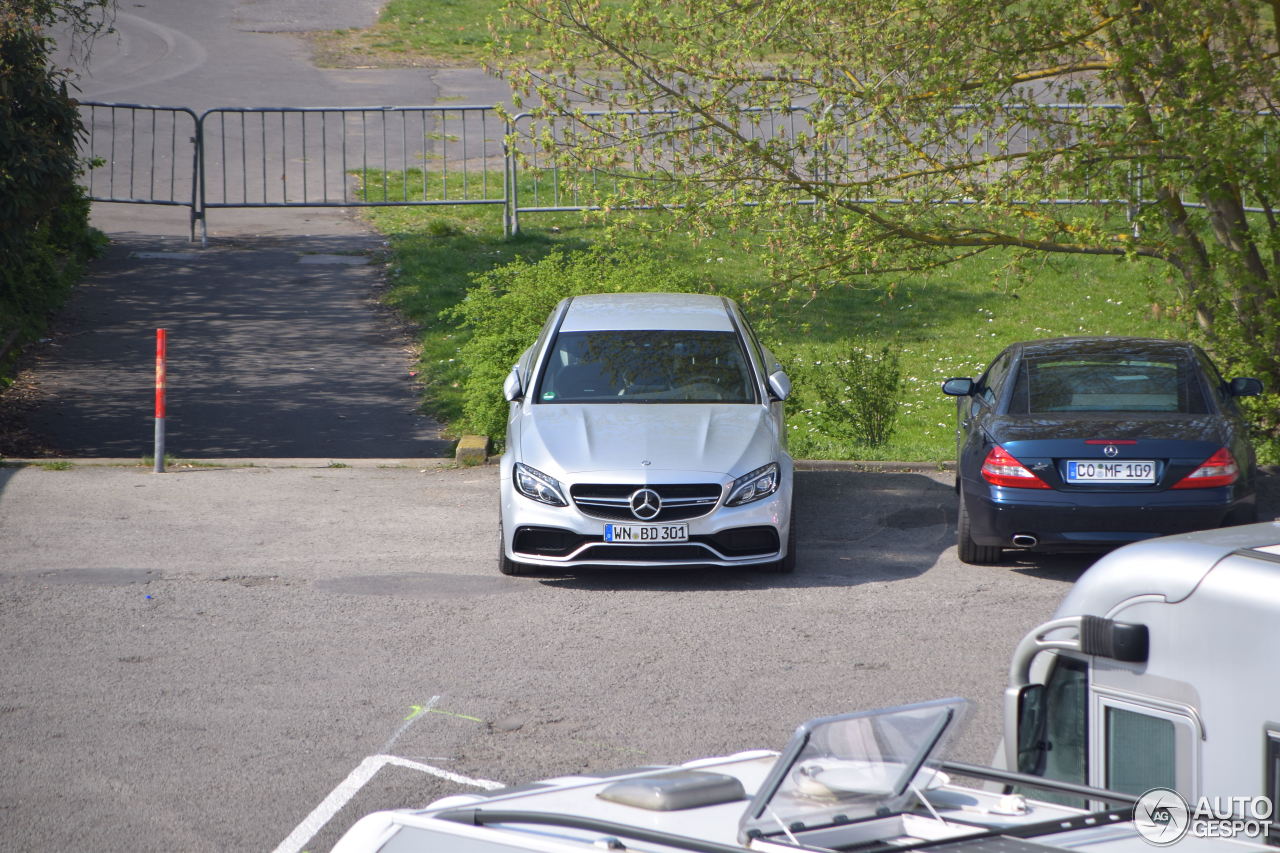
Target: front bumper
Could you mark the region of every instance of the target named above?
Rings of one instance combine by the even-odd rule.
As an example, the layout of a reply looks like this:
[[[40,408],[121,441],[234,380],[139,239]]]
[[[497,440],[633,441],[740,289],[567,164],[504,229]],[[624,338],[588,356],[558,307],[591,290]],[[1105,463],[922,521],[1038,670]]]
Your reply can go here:
[[[1242,495],[1234,488],[1151,492],[1081,493],[966,485],[963,490],[969,517],[971,539],[978,545],[1012,548],[1014,535],[1034,536],[1037,544],[1028,550],[1046,551],[1097,550],[1159,536],[1221,527],[1246,519],[1257,498],[1251,493]]]
[[[508,558],[524,564],[553,568],[608,567],[646,567],[749,566],[776,562],[784,558],[789,532],[793,473],[789,462],[780,462],[779,490],[769,497],[741,507],[727,507],[722,504],[733,478],[692,474],[693,482],[719,481],[723,487],[720,501],[709,513],[679,521],[688,526],[689,542],[668,544],[617,544],[604,542],[604,528],[607,523],[627,523],[626,519],[600,517],[599,513],[588,515],[573,503],[566,507],[552,507],[532,500],[518,493],[512,484],[509,463],[503,466],[501,496],[503,548]],[[662,476],[671,472],[654,472],[647,478],[656,483],[689,480],[691,475]],[[589,477],[593,481],[628,482],[627,474],[602,475],[596,472]],[[564,483],[567,492],[573,484]]]

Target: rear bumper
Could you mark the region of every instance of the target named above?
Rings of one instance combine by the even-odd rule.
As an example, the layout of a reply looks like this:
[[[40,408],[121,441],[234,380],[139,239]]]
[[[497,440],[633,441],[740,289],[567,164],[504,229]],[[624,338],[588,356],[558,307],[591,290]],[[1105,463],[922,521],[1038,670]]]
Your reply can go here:
[[[1247,521],[1257,502],[1254,493],[1242,494],[1235,488],[1102,494],[985,487],[970,489],[967,483],[964,493],[969,514],[971,538],[979,545],[1014,547],[1014,535],[1030,535],[1038,543],[1029,550],[1056,551],[1104,549],[1159,536],[1220,527]]]

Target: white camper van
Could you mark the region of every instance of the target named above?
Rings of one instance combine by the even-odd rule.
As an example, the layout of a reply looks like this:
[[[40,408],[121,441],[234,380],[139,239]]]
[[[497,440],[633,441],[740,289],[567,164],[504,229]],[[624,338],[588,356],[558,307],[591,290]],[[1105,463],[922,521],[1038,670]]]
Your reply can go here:
[[[1005,733],[1001,761],[1010,769],[1046,778],[1137,794],[1156,787],[1174,790],[1193,803],[1201,797],[1265,799],[1280,804],[1280,521],[1149,539],[1111,552],[1085,572],[1058,608],[1055,618],[1026,635],[1013,656],[1005,699]]]
[[[952,776],[968,776],[1007,784],[1019,781],[1011,774],[942,761],[943,746],[969,705],[964,699],[949,699],[813,720],[801,726],[783,752],[759,751],[696,760],[680,766],[648,767],[608,774],[562,777],[515,788],[449,797],[420,810],[374,812],[354,824],[334,848],[334,853],[431,853],[586,853],[603,850],[655,853],[830,853],[835,850],[880,853],[927,850],[943,853],[1148,853],[1150,840],[1170,832],[1169,821],[1149,818],[1138,798],[1064,783],[1051,783],[1061,793],[1109,804],[1093,813],[1012,793],[959,785]],[[1179,853],[1265,853],[1267,848],[1253,841],[1230,841],[1179,834]]]

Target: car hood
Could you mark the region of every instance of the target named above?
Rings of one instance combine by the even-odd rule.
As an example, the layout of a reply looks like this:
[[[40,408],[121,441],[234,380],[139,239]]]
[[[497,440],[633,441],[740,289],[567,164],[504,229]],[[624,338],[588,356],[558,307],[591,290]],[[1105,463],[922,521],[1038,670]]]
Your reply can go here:
[[[538,404],[529,406],[520,418],[516,459],[553,475],[566,474],[642,471],[649,476],[661,471],[683,471],[738,476],[779,458],[778,443],[767,408],[756,405],[627,404],[563,405]]]

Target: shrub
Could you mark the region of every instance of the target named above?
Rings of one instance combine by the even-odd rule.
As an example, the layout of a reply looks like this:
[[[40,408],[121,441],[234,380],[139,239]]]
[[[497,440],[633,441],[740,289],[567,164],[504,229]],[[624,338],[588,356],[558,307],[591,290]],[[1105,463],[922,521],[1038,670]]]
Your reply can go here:
[[[499,268],[471,277],[474,283],[460,304],[441,313],[443,318],[467,327],[472,335],[459,351],[467,373],[464,383],[464,429],[501,441],[505,436],[508,406],[502,394],[502,382],[524,350],[533,344],[543,324],[557,303],[567,296],[604,292],[705,292],[715,289],[689,272],[675,270],[660,257],[595,248],[577,252],[558,250],[533,263],[520,258]]]
[[[794,420],[806,423],[807,429],[798,438],[799,446],[793,447],[792,451],[805,455],[804,445],[818,443],[824,438],[875,448],[887,444],[892,438],[896,424],[902,376],[897,349],[890,345],[853,341],[841,351],[810,345],[793,348],[783,360],[794,386],[788,407]]]
[[[80,264],[99,244],[99,237],[87,226],[88,204],[76,181],[81,166],[75,150],[76,136],[82,129],[75,102],[68,95],[65,73],[50,66],[49,53],[52,42],[43,29],[61,19],[84,32],[96,26],[88,19],[103,0],[26,0],[0,9],[0,345],[12,340],[28,340],[38,334],[79,274]]]

